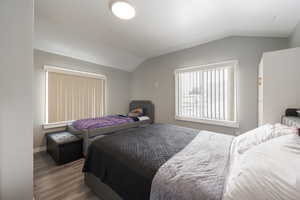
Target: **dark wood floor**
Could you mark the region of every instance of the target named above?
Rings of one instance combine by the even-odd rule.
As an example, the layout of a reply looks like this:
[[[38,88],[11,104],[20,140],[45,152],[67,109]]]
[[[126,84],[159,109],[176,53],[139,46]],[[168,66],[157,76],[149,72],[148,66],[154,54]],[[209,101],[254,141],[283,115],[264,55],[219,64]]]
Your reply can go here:
[[[99,200],[88,187],[84,184],[83,175],[81,171],[83,164],[83,160],[80,160],[60,166],[56,166],[54,162],[49,155],[45,152],[41,152],[34,155],[34,194],[36,200]]]

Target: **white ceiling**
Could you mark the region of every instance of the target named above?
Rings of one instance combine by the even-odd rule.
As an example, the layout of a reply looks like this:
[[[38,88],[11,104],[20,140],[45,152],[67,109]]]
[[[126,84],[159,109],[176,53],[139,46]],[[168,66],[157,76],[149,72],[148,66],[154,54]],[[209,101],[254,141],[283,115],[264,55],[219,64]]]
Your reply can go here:
[[[133,20],[123,21],[113,16],[108,8],[110,0],[37,0],[35,7],[35,48],[76,58],[99,64],[130,71],[134,70],[138,65],[146,59],[174,51],[198,45],[210,41],[234,35],[247,36],[257,36],[288,37],[300,19],[300,0],[133,0],[129,1],[137,8],[137,15]]]

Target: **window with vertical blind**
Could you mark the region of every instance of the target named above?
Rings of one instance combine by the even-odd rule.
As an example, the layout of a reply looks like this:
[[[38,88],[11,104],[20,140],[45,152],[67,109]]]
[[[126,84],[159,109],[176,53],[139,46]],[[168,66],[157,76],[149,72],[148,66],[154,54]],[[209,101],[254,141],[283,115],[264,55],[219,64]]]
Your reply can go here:
[[[176,114],[175,118],[179,120],[191,121],[233,127],[238,127],[237,118],[237,111],[236,107],[237,102],[236,97],[237,93],[236,86],[236,77],[237,61],[229,61],[225,62],[196,67],[183,68],[175,71]]]
[[[84,118],[97,117],[103,116],[105,112],[105,86],[106,82],[105,76],[97,74],[82,72],[47,66],[45,67],[46,73],[46,124],[61,123]]]

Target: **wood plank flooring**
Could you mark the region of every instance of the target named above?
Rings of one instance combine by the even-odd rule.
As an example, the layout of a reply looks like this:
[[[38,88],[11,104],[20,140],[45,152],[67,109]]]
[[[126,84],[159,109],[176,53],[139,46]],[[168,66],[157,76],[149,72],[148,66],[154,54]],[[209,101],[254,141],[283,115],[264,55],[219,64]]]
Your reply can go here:
[[[83,164],[83,159],[70,163],[61,166],[57,166],[50,156],[45,152],[41,152],[34,155],[34,190],[35,200],[100,200],[84,183],[84,177],[82,172],[81,172]]]

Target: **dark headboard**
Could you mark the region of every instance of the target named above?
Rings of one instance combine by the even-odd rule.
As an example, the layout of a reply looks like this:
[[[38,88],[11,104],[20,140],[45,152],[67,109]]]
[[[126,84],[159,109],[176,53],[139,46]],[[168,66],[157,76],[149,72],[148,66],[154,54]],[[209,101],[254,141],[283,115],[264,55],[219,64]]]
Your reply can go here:
[[[298,115],[297,111],[300,110],[300,109],[294,108],[288,108],[287,110],[286,108],[285,115],[286,116],[293,116],[297,117]]]
[[[151,123],[154,123],[154,115],[155,117],[154,109],[154,105],[151,101],[145,100],[135,100],[130,103],[129,110],[132,110],[136,108],[142,108],[144,112],[144,115],[149,117],[151,119]]]

